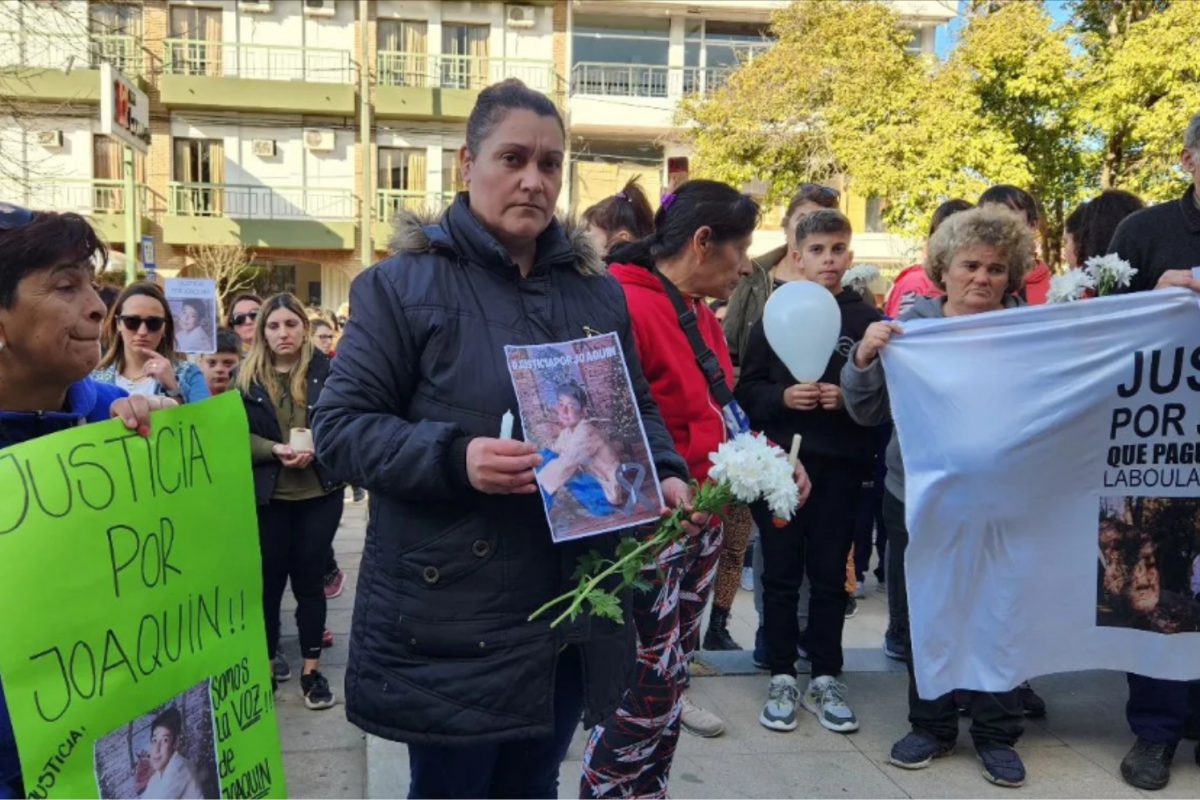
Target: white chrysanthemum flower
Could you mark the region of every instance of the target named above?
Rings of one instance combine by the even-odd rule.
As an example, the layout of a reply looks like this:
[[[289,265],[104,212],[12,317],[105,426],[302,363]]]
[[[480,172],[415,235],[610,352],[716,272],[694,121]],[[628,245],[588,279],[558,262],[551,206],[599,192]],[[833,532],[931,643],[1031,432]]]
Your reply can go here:
[[[1101,256],[1094,256],[1085,262],[1084,269],[1092,278],[1099,295],[1103,296],[1109,294],[1116,289],[1129,286],[1133,276],[1137,274],[1137,270],[1131,267],[1130,263],[1114,253]]]
[[[1064,274],[1053,276],[1047,296],[1047,303],[1060,303],[1081,300],[1087,290],[1095,288],[1095,282],[1092,275],[1082,270],[1072,269]]]
[[[785,453],[761,437],[744,432],[721,444],[717,452],[708,455],[713,466],[709,473],[711,478],[728,485],[733,495],[740,501],[749,504],[764,498],[775,517],[787,520],[791,518],[799,499],[793,475],[794,471]]]

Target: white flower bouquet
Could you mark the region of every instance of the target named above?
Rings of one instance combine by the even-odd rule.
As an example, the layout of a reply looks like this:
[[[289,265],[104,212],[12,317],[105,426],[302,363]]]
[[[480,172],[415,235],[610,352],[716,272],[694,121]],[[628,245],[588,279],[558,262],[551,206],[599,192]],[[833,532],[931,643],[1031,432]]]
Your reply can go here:
[[[622,539],[612,560],[593,550],[580,559],[572,579],[579,581],[576,588],[548,602],[530,615],[530,621],[563,603],[567,606],[551,623],[552,628],[567,619],[574,620],[587,607],[588,614],[623,622],[619,594],[627,588],[648,589],[650,585],[642,576],[643,570],[657,563],[661,553],[686,535],[684,521],[691,513],[720,514],[732,503],[748,504],[764,499],[777,519],[791,519],[799,500],[792,461],[785,452],[760,436],[744,432],[721,444],[717,452],[710,454],[710,480],[696,486],[690,513],[678,508],[662,520],[653,534],[640,541],[630,535]],[[600,585],[614,576],[619,576],[619,584],[609,590]]]
[[[1137,272],[1128,262],[1113,253],[1102,256],[1093,256],[1086,261],[1082,269],[1073,269],[1063,274],[1052,278],[1047,300],[1051,303],[1072,302],[1086,298],[1089,292],[1094,292],[1096,296],[1106,296],[1112,294],[1119,288],[1129,287],[1132,278]]]

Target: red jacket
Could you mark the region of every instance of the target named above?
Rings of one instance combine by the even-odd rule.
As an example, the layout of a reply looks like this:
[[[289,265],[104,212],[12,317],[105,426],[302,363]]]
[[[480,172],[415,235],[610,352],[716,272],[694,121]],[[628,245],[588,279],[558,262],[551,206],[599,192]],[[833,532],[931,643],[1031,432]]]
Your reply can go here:
[[[1026,275],[1025,282],[1025,298],[1028,305],[1040,305],[1046,303],[1051,279],[1051,273],[1048,266],[1043,262],[1037,261],[1033,270]]]
[[[923,265],[917,264],[904,269],[897,277],[893,286],[887,297],[883,311],[886,317],[893,319],[898,319],[901,313],[911,306],[917,297],[939,297],[944,293],[934,285],[927,275]]]
[[[711,397],[707,382],[695,358],[674,308],[659,279],[645,268],[631,264],[611,264],[610,273],[621,285],[625,293],[642,369],[677,449],[686,461],[691,477],[702,482],[707,478],[710,465],[708,457],[727,437],[720,406]],[[732,390],[733,367],[721,324],[703,302],[693,301],[701,336],[718,357],[728,384]]]

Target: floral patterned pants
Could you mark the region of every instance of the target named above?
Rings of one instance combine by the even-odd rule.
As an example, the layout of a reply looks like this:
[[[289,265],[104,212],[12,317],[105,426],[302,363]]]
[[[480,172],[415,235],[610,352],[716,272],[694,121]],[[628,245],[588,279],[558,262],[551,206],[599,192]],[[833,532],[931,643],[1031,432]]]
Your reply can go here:
[[[656,565],[644,573],[654,581],[651,590],[634,594],[633,619],[638,635],[636,676],[616,713],[592,730],[585,749],[580,793],[583,798],[629,797],[666,798],[669,773],[678,739],[682,696],[688,684],[688,662],[699,644],[702,613],[712,588],[722,544],[722,528],[719,522],[663,552]],[[664,573],[661,581],[655,573],[659,567]]]

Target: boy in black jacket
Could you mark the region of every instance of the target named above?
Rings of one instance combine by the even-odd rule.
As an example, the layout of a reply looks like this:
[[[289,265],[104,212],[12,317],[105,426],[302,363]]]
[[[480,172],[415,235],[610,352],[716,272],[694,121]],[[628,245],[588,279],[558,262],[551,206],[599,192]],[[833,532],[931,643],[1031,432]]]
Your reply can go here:
[[[839,376],[850,349],[881,314],[852,289],[842,289],[841,280],[852,261],[850,222],[839,211],[822,209],[797,224],[795,254],[805,278],[826,287],[836,297],[842,316],[841,335],[820,382],[799,385],[768,345],[761,320],[751,329],[735,394],[754,427],[787,449],[796,433],[802,436],[802,458],[813,482],[813,495],[790,523],[777,527],[764,503],[752,507],[764,556],[764,624],[771,683],[759,723],[773,730],[789,731],[795,729],[797,700],[828,729],[838,732],[857,731],[858,721],[844,699],[844,687],[835,680],[842,667],[842,633],[848,596],[845,589],[846,569],[862,482],[870,471],[874,449],[872,429],[855,424],[844,409]],[[811,679],[802,697],[797,686],[795,664],[799,634],[797,622],[798,593],[806,571],[811,591],[806,647],[812,666]],[[800,328],[793,335],[807,335]]]

